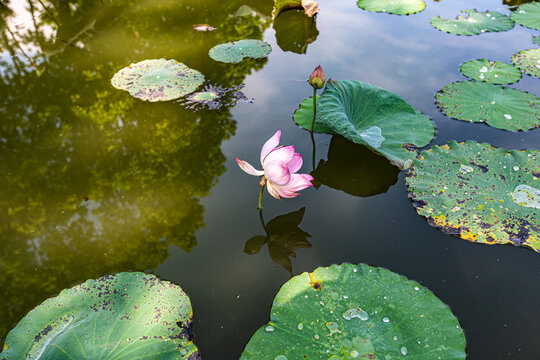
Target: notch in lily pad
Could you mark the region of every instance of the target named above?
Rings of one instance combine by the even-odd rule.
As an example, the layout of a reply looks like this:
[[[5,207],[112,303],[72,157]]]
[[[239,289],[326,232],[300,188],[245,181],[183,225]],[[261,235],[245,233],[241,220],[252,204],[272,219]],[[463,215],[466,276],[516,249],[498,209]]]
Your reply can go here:
[[[417,283],[386,269],[365,265],[343,264],[317,268],[314,272],[295,276],[282,286],[273,302],[269,322],[256,331],[244,349],[240,360],[273,360],[322,359],[342,360],[347,359],[405,359],[409,356],[419,360],[448,359],[450,353],[453,360],[465,359],[465,336],[457,320],[448,307],[430,291]]]
[[[357,3],[358,7],[368,11],[375,12],[380,12],[392,14],[397,15],[408,15],[417,13],[422,11],[425,9],[425,5],[424,1],[420,0],[359,0]]]
[[[503,62],[495,61],[490,61],[486,59],[481,59],[477,60],[471,60],[464,63],[459,67],[463,75],[473,80],[486,82],[496,84],[509,84],[514,83],[520,80],[522,76],[521,71],[512,65]]]
[[[191,69],[184,64],[172,59],[149,59],[132,64],[118,71],[111,80],[111,83],[115,88],[128,91],[132,96],[142,100],[151,102],[172,100],[188,94],[196,90],[204,81],[204,77],[199,71]]]
[[[131,354],[141,358],[152,360],[200,359],[199,353],[192,341],[192,310],[189,298],[179,286],[166,281],[162,281],[153,275],[136,272],[132,273],[126,272],[95,279],[62,291],[58,296],[48,299],[28,313],[7,336],[6,343],[7,349],[0,354],[2,360],[37,359],[52,359],[123,358]]]
[[[426,217],[430,225],[440,228],[444,232],[473,242],[487,244],[511,244],[528,247],[540,253],[540,180],[538,170],[540,166],[540,152],[533,149],[521,151],[496,148],[488,144],[469,141],[462,143],[452,141],[446,145],[437,146],[422,152],[409,171],[406,179],[409,190],[409,195],[419,215]]]
[[[238,63],[247,58],[251,58],[258,59],[267,57],[270,53],[272,49],[270,44],[262,40],[250,39],[245,39],[221,44],[215,46],[209,50],[209,55],[213,60],[225,63]]]
[[[477,35],[487,32],[499,32],[511,30],[514,26],[514,22],[505,15],[493,11],[479,12],[473,8],[469,10],[461,10],[467,16],[457,16],[456,19],[443,19],[438,16],[431,18],[430,22],[432,26],[441,31],[456,35],[462,35],[466,36]]]

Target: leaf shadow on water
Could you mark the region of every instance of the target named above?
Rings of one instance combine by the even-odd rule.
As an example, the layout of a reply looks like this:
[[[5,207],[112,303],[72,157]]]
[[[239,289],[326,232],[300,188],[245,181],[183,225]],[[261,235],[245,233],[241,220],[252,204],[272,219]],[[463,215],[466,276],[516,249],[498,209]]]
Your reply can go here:
[[[316,26],[316,19],[305,14],[302,10],[292,9],[279,14],[275,20],[273,26],[276,32],[276,41],[279,47],[284,51],[290,51],[299,54],[305,54],[309,44],[315,42],[319,34],[319,32]]]
[[[271,258],[275,263],[289,271],[292,276],[292,266],[291,257],[296,258],[296,250],[300,248],[311,248],[312,244],[306,239],[313,236],[299,228],[299,226],[303,219],[305,212],[305,207],[300,208],[302,209],[282,215],[277,216],[265,224],[262,211],[263,210],[259,210],[259,218],[266,235],[257,235],[252,237],[245,243],[244,250],[245,254],[253,255],[259,253],[265,243],[268,247],[268,251]]]
[[[379,194],[384,193],[393,185],[397,182],[400,170],[394,166],[384,157],[375,153],[364,145],[356,144],[338,135],[333,135],[329,147],[327,160],[321,159],[316,169],[310,173],[316,179],[312,182],[317,190],[321,185],[325,185],[334,189],[343,191],[351,195],[362,197],[367,197]]]

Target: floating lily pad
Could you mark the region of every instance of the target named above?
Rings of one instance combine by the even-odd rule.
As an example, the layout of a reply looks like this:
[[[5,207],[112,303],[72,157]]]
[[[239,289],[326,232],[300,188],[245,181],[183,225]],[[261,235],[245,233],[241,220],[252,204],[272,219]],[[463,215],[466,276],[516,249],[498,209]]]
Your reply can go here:
[[[540,30],[540,3],[536,2],[529,3],[523,4],[514,12],[509,16],[512,20],[521,25],[530,28]]]
[[[512,56],[512,62],[519,68],[528,75],[533,76],[540,78],[540,48],[533,48],[535,49],[522,50]]]
[[[460,143],[453,141],[447,145],[435,146],[429,150],[422,152],[407,175],[410,197],[419,214],[427,218],[430,225],[438,227],[446,233],[453,234],[470,241],[488,244],[508,244],[528,247],[540,252],[540,152],[536,150],[510,151],[471,141]]]
[[[305,54],[309,44],[315,41],[319,33],[317,29],[315,19],[306,15],[302,10],[291,10],[281,13],[274,21],[273,26],[276,32],[276,40],[279,47],[284,51],[289,51],[300,54]]]
[[[415,109],[398,95],[370,84],[354,80],[335,81],[329,80],[323,93],[320,97],[317,109],[316,129],[341,135],[353,142],[365,145],[389,159],[392,163],[402,169],[407,168],[416,156],[416,148],[426,146],[435,135],[435,128],[430,119]],[[312,113],[309,117],[309,100],[304,100],[294,117],[296,123],[306,129],[310,130]]]
[[[471,60],[466,62],[461,65],[460,70],[464,75],[474,80],[487,82],[495,84],[509,84],[514,83],[520,80],[522,76],[521,71],[513,66],[502,62],[495,61],[493,62],[486,59],[482,59],[480,60]]]
[[[436,103],[441,111],[452,118],[473,122],[484,122],[493,127],[510,131],[529,130],[540,126],[540,113],[536,106],[540,101],[537,96],[523,91],[482,82],[468,81],[460,81],[445,86],[436,94]]]
[[[246,39],[232,42],[230,42],[218,45],[210,49],[209,55],[213,60],[228,63],[237,63],[241,61],[245,58],[255,58],[255,59],[267,57],[272,50],[270,44],[261,40]]]
[[[178,286],[144,273],[120,273],[113,276],[107,276],[94,280],[89,280],[82,284],[63,291],[56,297],[48,299],[28,313],[8,335],[6,341],[7,349],[0,354],[2,360],[34,359],[98,359],[129,358],[165,360],[171,359],[199,359],[199,353],[191,340],[192,310],[189,298]]]
[[[200,73],[175,60],[157,59],[151,59],[136,63],[122,69],[115,74],[111,80],[111,84],[116,88],[127,91],[133,96],[142,100],[154,102],[157,101],[165,101],[175,99],[195,91],[204,82],[204,76]]]
[[[313,97],[309,97],[304,99],[297,110],[294,112],[293,119],[296,123],[298,125],[305,129],[310,130],[313,119]],[[328,133],[333,134],[332,130],[324,126],[320,121],[316,120],[313,131],[316,132]],[[317,102],[320,98],[320,95],[316,95]]]
[[[469,10],[462,10],[468,17],[459,16],[455,19],[443,19],[438,16],[433,17],[430,21],[433,26],[439,30],[452,34],[469,36],[472,35],[477,35],[486,32],[500,32],[509,30],[514,27],[514,22],[505,15],[493,11],[479,12],[473,9]]]
[[[420,360],[444,359],[449,360],[465,359],[465,336],[456,319],[449,308],[428,290],[417,283],[388,270],[364,265],[343,264],[317,268],[313,273],[304,273],[294,277],[283,285],[273,301],[269,323],[258,330],[249,341],[240,359],[245,360],[324,359],[342,360],[349,359],[372,359],[403,360],[409,357]]]
[[[365,10],[375,12],[382,12],[399,15],[405,15],[417,13],[422,11],[425,9],[425,5],[424,1],[420,0],[359,0],[357,4],[359,7]]]

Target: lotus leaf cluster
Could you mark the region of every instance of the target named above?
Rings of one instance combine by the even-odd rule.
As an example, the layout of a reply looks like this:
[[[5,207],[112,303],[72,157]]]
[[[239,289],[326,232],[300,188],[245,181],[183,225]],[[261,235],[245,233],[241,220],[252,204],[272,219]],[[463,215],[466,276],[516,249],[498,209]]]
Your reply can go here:
[[[459,16],[455,19],[443,19],[438,16],[431,18],[430,22],[437,29],[451,34],[468,36],[481,34],[487,32],[498,32],[511,30],[514,26],[514,22],[505,15],[493,11],[479,12],[476,10],[473,9],[469,10],[461,10],[467,16]]]
[[[452,141],[446,145],[436,146],[421,153],[407,174],[407,182],[409,189],[409,195],[418,213],[426,218],[431,225],[439,228],[446,233],[456,235],[466,240],[486,244],[512,244],[531,248],[540,252],[540,152],[536,150],[510,151],[500,148],[495,148],[487,144],[470,141],[462,143]]]
[[[246,346],[240,360],[251,360],[320,359],[323,354],[325,359],[343,360],[348,359],[376,359],[401,360],[409,357],[422,360],[443,359],[459,360],[465,358],[465,337],[459,324],[449,308],[427,289],[417,283],[386,269],[363,265],[343,264],[317,268],[313,273],[304,273],[294,277],[282,286],[274,300],[270,314],[270,321],[257,330]]]

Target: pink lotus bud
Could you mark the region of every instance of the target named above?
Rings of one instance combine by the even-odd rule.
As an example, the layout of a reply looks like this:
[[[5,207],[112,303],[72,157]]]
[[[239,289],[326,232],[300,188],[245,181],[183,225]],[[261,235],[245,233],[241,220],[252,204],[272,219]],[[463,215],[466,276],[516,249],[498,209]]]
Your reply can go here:
[[[326,81],[324,72],[319,64],[312,72],[308,81],[311,86],[316,89],[321,89],[324,87],[325,81]]]

